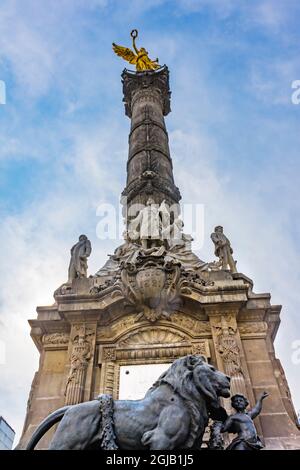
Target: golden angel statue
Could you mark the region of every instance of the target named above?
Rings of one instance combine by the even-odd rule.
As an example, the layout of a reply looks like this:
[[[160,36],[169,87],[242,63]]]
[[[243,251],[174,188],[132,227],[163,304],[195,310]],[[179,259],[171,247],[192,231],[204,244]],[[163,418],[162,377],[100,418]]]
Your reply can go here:
[[[158,63],[158,59],[152,60],[148,57],[148,53],[144,47],[138,49],[136,46],[135,40],[138,35],[138,31],[136,29],[131,31],[131,35],[133,42],[133,48],[135,53],[129,48],[117,45],[114,43],[112,44],[114,52],[125,60],[132,64],[136,65],[136,71],[154,70],[160,67]]]

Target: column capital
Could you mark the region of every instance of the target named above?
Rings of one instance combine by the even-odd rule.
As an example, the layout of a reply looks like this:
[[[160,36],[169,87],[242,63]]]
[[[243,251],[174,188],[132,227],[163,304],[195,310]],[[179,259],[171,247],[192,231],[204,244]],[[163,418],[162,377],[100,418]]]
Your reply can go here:
[[[171,94],[169,86],[169,72],[168,67],[165,65],[157,70],[152,70],[140,72],[134,72],[124,69],[122,74],[123,92],[124,96],[123,99],[125,106],[125,113],[128,117],[132,118],[132,102],[133,94],[138,90],[146,90],[150,88],[159,90],[162,106],[163,115],[166,116],[170,111],[170,98]]]
[[[213,317],[228,316],[234,316],[236,319],[240,310],[244,304],[244,302],[238,301],[237,302],[221,303],[207,305],[203,305],[205,312],[209,318]]]

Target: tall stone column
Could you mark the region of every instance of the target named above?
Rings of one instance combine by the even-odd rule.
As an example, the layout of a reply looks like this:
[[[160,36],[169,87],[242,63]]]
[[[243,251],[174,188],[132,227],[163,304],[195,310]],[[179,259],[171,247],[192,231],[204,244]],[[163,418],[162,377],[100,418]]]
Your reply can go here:
[[[127,166],[127,184],[121,196],[126,198],[128,207],[135,203],[145,204],[150,194],[156,203],[160,204],[164,199],[170,205],[178,203],[181,197],[178,189],[174,183],[172,163],[169,150],[168,135],[165,124],[164,118],[170,111],[169,69],[165,66],[158,70],[133,73],[125,69],[122,75],[125,107],[125,113],[131,120],[131,128],[129,136],[129,152]]]

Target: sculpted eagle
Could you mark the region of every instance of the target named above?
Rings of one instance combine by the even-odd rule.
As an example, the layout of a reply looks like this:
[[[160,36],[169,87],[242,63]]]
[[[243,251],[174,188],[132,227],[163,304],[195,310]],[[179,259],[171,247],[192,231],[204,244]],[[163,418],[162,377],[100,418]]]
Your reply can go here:
[[[113,42],[113,49],[116,54],[121,57],[125,60],[132,64],[136,65],[136,71],[154,70],[160,67],[158,63],[158,59],[153,61],[148,57],[148,53],[144,47],[138,49],[136,46],[135,40],[138,34],[137,30],[132,30],[131,35],[133,42],[133,48],[135,53],[129,48],[117,45]]]
[[[162,374],[141,400],[114,400],[109,396],[103,395],[91,401],[64,407],[50,414],[38,427],[34,432],[27,446],[28,450],[33,449],[47,430],[60,421],[49,448],[53,450],[121,449],[134,450],[144,449],[157,450],[188,449],[197,449],[201,447],[202,439],[209,417],[223,421],[227,416],[225,410],[220,406],[219,397],[229,397],[230,378],[207,363],[202,356],[190,355],[175,360],[168,370]]]

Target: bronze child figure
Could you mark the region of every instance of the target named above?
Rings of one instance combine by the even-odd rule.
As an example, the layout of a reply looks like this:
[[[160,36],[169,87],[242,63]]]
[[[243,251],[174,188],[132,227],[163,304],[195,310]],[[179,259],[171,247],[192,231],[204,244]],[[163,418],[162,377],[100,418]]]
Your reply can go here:
[[[228,417],[221,428],[221,432],[226,432],[238,434],[236,437],[225,450],[259,450],[264,447],[260,439],[257,434],[253,419],[259,415],[262,409],[262,401],[268,396],[268,392],[263,392],[259,398],[255,406],[247,412],[246,409],[249,404],[248,400],[242,394],[237,394],[231,397],[231,403],[236,412]]]

